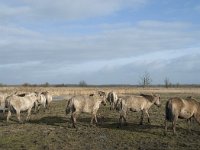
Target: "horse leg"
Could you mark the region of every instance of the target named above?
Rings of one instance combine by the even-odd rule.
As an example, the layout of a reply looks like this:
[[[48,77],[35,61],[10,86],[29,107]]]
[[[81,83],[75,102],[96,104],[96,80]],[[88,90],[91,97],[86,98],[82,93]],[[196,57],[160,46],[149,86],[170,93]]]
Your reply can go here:
[[[95,117],[95,115],[93,113],[91,119],[90,123],[91,127],[93,125],[93,121]]]
[[[30,118],[31,112],[31,108],[28,109],[28,114],[26,118],[26,120],[27,122]]]
[[[75,129],[75,125],[73,115],[71,113],[71,117],[72,125]]]
[[[35,103],[34,105],[34,113],[38,112],[37,111],[37,107]]]
[[[148,110],[144,111],[146,112],[148,119],[148,123],[151,124],[150,120],[150,116],[149,115]]]
[[[97,125],[98,123],[98,122],[96,114],[96,112],[94,116],[95,122]]]
[[[176,122],[178,118],[179,117],[175,116],[173,122],[172,120],[173,133],[175,136],[176,134]]]
[[[73,127],[76,128],[76,116],[77,116],[76,112],[73,112],[71,117],[72,119]]]
[[[8,122],[11,116],[11,111],[9,109],[7,116],[7,122]]]
[[[190,129],[191,122],[191,118],[189,118],[188,120],[187,118],[188,130],[190,133],[191,131],[191,127]]]
[[[38,109],[38,104],[37,100],[34,104],[34,113],[37,113]]]
[[[3,110],[3,116],[5,116],[5,107]]]
[[[40,109],[41,105],[40,103],[37,107],[37,112],[40,112]]]
[[[124,116],[120,115],[119,122],[119,127],[122,127],[123,123],[122,122],[123,117]]]
[[[124,121],[124,125],[127,126],[128,124],[126,120],[126,113],[124,113],[123,117]]]
[[[20,110],[16,110],[17,116],[18,121],[21,123],[20,114]]]
[[[119,123],[119,127],[122,127],[123,123],[123,117],[124,119],[123,115],[124,117],[124,112],[122,110],[120,113]]]
[[[112,104],[112,108],[114,111],[115,106],[114,101]]]
[[[140,125],[144,124],[143,123],[144,113],[142,109],[141,114]]]
[[[46,104],[44,102],[43,106],[44,108],[44,113],[46,110]]]
[[[165,131],[164,133],[166,136],[167,132],[167,121],[166,118],[164,123],[165,125]]]

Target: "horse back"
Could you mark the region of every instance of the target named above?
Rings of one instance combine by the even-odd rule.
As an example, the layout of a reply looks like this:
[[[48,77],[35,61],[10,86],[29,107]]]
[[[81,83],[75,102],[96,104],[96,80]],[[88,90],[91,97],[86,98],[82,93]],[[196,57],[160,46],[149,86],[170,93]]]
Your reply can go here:
[[[139,111],[144,109],[148,109],[149,107],[148,106],[148,102],[143,96],[139,96],[133,95],[129,97],[126,99],[127,108],[128,107],[134,110],[135,111]]]
[[[35,100],[35,98],[31,97],[21,97],[13,95],[14,96],[10,97],[10,101],[9,102],[12,107],[16,109],[14,110],[21,110],[23,111],[28,109],[32,107],[33,107]]]

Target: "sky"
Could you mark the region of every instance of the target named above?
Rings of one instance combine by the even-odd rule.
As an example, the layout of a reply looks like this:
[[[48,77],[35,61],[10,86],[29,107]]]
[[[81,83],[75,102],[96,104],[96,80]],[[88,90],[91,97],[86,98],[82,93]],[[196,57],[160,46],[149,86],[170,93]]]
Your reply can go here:
[[[0,0],[0,83],[7,84],[21,84],[25,83],[38,84],[47,82],[51,84],[77,84],[83,80],[88,84],[138,84],[142,76],[147,72],[150,76],[152,80],[152,84],[163,84],[166,77],[171,83],[188,84],[200,84],[200,0],[61,0],[57,1],[51,0]]]

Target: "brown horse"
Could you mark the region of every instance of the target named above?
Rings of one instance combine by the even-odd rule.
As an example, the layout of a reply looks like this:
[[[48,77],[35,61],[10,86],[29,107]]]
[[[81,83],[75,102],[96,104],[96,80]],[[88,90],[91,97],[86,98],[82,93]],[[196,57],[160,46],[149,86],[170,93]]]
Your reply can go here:
[[[176,123],[179,117],[181,119],[186,119],[188,123],[188,128],[190,132],[190,128],[191,118],[194,117],[196,121],[200,124],[200,103],[195,100],[194,98],[190,97],[184,99],[177,97],[173,97],[175,98],[171,98],[167,101],[165,109],[166,116],[165,117],[165,135],[167,131],[167,121],[168,121],[172,122],[173,132],[175,135],[176,131]]]

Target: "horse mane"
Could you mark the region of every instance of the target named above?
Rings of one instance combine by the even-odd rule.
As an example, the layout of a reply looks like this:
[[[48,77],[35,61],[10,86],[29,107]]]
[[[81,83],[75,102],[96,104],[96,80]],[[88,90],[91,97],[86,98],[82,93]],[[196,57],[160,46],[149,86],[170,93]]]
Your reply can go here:
[[[22,94],[17,94],[17,96],[21,97],[25,97],[26,95],[26,93],[20,93]]]
[[[194,97],[190,96],[186,97],[186,100],[195,100],[196,102],[196,99]]]
[[[197,101],[194,97],[190,96],[189,96],[185,98],[187,99],[186,100],[190,101],[196,104],[196,106],[197,104],[200,109],[200,102]]]
[[[190,99],[194,97],[191,96],[187,96],[186,99]]]
[[[41,92],[41,94],[45,95],[46,93],[47,95],[48,91],[43,91],[45,92]]]
[[[142,96],[151,102],[153,102],[154,98],[154,96],[149,94],[140,94],[140,96]]]
[[[90,94],[88,95],[90,96],[94,96],[94,93]]]

